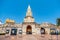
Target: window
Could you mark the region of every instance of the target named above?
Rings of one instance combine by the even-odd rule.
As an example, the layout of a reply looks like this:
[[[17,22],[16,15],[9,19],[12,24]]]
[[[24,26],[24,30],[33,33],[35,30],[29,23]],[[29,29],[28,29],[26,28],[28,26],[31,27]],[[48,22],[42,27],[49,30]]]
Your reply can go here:
[[[19,30],[19,34],[22,34],[22,30]]]
[[[50,28],[50,34],[52,35],[56,35],[56,29],[54,28]]]
[[[17,35],[17,29],[11,29],[11,35]]]
[[[9,34],[9,30],[6,30],[6,34]]]

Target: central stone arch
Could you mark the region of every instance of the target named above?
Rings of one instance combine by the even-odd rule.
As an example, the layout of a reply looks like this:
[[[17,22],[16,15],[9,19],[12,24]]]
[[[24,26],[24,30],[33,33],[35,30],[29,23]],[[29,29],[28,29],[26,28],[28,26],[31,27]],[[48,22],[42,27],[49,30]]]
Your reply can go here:
[[[26,28],[26,34],[32,34],[32,28],[29,24]]]

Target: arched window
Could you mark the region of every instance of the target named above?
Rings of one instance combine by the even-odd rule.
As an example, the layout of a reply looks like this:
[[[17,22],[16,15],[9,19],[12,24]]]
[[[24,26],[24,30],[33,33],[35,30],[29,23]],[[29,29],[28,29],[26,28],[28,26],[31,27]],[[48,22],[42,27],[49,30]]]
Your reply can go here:
[[[6,30],[6,34],[9,34],[9,31],[11,30]]]
[[[22,34],[22,30],[19,30],[19,34]]]
[[[18,29],[15,28],[11,29],[11,35],[17,35],[17,30]]]

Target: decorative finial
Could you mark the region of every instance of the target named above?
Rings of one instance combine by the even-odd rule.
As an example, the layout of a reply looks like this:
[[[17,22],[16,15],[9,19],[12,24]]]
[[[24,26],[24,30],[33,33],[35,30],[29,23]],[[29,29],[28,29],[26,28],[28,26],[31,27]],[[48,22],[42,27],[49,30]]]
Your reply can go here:
[[[32,16],[32,12],[29,4],[28,7],[27,11],[26,16]]]
[[[28,5],[28,9],[31,9],[30,6],[31,5]]]

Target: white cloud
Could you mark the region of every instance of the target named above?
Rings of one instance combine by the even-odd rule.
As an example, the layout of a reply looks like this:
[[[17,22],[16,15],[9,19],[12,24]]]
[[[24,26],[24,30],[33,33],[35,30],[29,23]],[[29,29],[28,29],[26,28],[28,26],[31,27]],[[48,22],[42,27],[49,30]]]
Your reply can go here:
[[[2,24],[1,21],[0,24]]]

